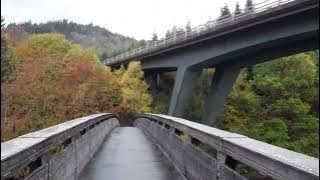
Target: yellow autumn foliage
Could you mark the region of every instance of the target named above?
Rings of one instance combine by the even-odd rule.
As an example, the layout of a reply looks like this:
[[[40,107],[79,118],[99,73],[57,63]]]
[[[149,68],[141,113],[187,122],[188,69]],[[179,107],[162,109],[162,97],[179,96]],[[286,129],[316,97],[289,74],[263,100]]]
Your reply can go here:
[[[148,92],[148,86],[144,80],[143,79],[143,72],[141,69],[140,62],[134,61],[129,64],[127,69],[120,78],[120,83],[122,87],[121,89],[122,95],[122,105],[128,108],[132,111],[139,112],[137,113],[146,112],[150,112],[150,107],[152,100],[152,98]]]

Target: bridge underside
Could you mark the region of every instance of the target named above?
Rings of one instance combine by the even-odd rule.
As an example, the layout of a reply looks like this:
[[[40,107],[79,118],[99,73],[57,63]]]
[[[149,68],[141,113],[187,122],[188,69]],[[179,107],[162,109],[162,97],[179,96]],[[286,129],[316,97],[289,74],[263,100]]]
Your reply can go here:
[[[113,130],[113,131],[103,144],[98,152],[92,159],[80,175],[79,180],[105,180],[107,178],[111,180],[125,180],[129,179],[140,180],[182,180],[179,174],[162,153],[144,135],[141,130],[136,127],[119,127]]]
[[[176,69],[176,74],[175,81],[171,97],[168,115],[179,117],[184,117],[185,112],[189,104],[202,69],[207,68],[215,68],[216,72],[213,78],[205,104],[203,112],[202,123],[212,125],[219,114],[221,108],[241,69],[244,67],[299,53],[317,49],[319,48],[319,13],[319,7],[315,7],[307,10],[301,10],[298,12],[291,12],[279,17],[276,16],[269,19],[261,19],[253,23],[254,25],[238,30],[232,29],[224,34],[203,42],[173,50],[145,58],[141,60],[143,69],[149,74],[153,71],[155,73],[169,70]]]

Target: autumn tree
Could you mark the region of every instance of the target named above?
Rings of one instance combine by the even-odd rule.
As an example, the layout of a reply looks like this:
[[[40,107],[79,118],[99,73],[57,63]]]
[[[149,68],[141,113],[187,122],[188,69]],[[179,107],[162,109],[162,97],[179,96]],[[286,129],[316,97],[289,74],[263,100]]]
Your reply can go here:
[[[143,81],[144,74],[143,76],[143,72],[141,69],[140,62],[134,61],[136,62],[131,62],[128,66],[127,70],[124,72],[120,79],[121,88],[122,96],[122,105],[128,112],[128,114],[133,114],[145,112],[150,112],[150,107],[152,99],[148,92],[148,86],[144,80]]]
[[[17,55],[17,59],[19,66],[16,78],[7,85],[9,102],[7,112],[8,122],[6,127],[8,130],[5,134],[6,139],[10,139],[23,134],[57,124],[77,117],[84,116],[95,113],[106,112],[116,113],[121,116],[132,115],[137,113],[150,111],[151,98],[147,91],[147,85],[143,80],[143,74],[139,63],[131,63],[127,69],[123,67],[115,71],[101,63],[95,51],[91,49],[86,49],[70,42],[62,35],[54,33],[47,33],[30,36],[25,42],[12,43],[16,45],[13,49]]]
[[[43,33],[45,34],[41,34],[33,36],[32,36],[28,39],[27,44],[29,53],[27,53],[31,56],[33,56],[40,57],[48,55],[53,58],[59,58],[57,59],[63,58],[65,54],[69,51],[71,47],[71,43],[67,40],[66,40],[64,35],[59,34],[55,33]]]
[[[8,112],[8,132],[5,137],[9,138],[56,124],[77,117],[99,112],[111,112],[116,111],[121,101],[121,96],[120,85],[116,75],[112,72],[110,68],[102,64],[95,52],[89,49],[84,49],[77,45],[73,44],[66,40],[64,36],[53,33],[46,33],[48,34],[33,35],[25,42],[20,42],[18,46],[13,49],[16,51],[20,67],[15,80],[8,84],[8,97],[10,98]]]

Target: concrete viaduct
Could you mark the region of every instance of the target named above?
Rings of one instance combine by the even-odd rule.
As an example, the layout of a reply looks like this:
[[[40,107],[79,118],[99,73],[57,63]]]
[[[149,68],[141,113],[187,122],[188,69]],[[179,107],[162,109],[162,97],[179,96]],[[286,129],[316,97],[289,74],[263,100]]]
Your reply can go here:
[[[174,86],[171,97],[168,115],[179,117],[183,117],[185,111],[189,104],[198,79],[203,68],[215,68],[215,72],[205,105],[202,120],[202,124],[212,124],[218,115],[222,106],[240,71],[243,67],[306,51],[314,50],[319,48],[319,0],[268,0],[262,3],[254,5],[251,10],[235,16],[229,16],[194,28],[190,31],[184,32],[162,40],[150,43],[145,46],[130,52],[125,53],[109,59],[105,60],[104,63],[112,67],[117,67],[122,64],[126,64],[133,60],[140,60],[144,70],[153,73],[171,71],[176,71],[176,76]]]

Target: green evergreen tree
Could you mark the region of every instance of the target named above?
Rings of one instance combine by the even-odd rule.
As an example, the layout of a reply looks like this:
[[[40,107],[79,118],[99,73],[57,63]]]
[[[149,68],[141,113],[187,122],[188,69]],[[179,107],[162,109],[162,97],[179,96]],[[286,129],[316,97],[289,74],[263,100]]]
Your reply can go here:
[[[7,43],[4,37],[3,36],[2,32],[4,29],[5,24],[4,23],[4,19],[5,18],[1,17],[1,84],[5,83],[5,82],[9,81],[12,76],[13,72],[15,68],[14,60],[13,55],[9,49],[8,48]]]
[[[139,46],[143,46],[146,45],[146,41],[144,40],[140,40],[139,42]]]
[[[237,0],[235,8],[234,15],[238,15],[242,13],[240,7],[240,6],[238,2]]]
[[[4,19],[1,15],[1,140],[4,140],[4,134],[5,128],[4,130],[6,114],[5,111],[6,105],[5,103],[6,99],[6,95],[4,87],[6,83],[12,80],[13,75],[15,68],[15,59],[13,55],[13,54],[8,47],[7,43],[3,35],[4,25],[5,27]]]
[[[169,30],[167,30],[165,36],[167,38],[168,38],[172,36],[172,32]]]
[[[245,6],[245,11],[247,12],[253,10],[253,1],[251,0],[247,0]]]
[[[174,25],[172,28],[171,32],[173,37],[174,36],[176,35],[178,30],[177,26]]]
[[[100,57],[101,62],[102,61],[107,59],[109,57],[107,52],[103,52],[101,56]]]
[[[5,83],[9,82],[10,81],[14,78],[14,73],[16,65],[15,57],[13,53],[8,47],[7,41],[3,35],[4,27],[5,26],[4,19],[5,18],[1,17],[1,86]]]
[[[190,21],[188,21],[186,25],[185,30],[187,33],[190,33],[192,29],[191,28]]]
[[[230,17],[231,15],[231,13],[227,4],[225,4],[225,5],[222,9],[221,7],[221,12],[219,20],[222,20]]]
[[[152,36],[152,40],[151,41],[153,42],[158,41],[158,37],[156,33],[155,32]]]
[[[247,67],[246,66],[247,74],[246,79],[249,81],[253,79],[254,74],[253,73],[253,66],[251,65]]]

